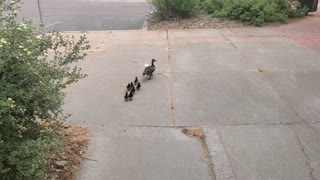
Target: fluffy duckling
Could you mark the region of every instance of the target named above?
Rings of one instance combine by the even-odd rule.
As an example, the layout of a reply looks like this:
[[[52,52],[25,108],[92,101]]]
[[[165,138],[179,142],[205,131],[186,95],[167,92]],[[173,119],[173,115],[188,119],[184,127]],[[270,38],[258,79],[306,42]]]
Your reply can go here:
[[[135,91],[136,91],[134,85],[131,90],[131,91],[134,95]]]
[[[128,96],[130,101],[132,101],[133,96],[133,92],[131,91]]]
[[[127,88],[127,91],[130,91],[131,89],[131,84],[129,82],[126,88]]]
[[[141,83],[139,82],[138,81],[136,88],[138,91],[139,91],[141,87]]]
[[[135,86],[138,82],[138,79],[139,78],[135,77],[134,84]]]
[[[125,99],[125,101],[127,101],[129,100],[129,96],[127,91],[124,97]]]

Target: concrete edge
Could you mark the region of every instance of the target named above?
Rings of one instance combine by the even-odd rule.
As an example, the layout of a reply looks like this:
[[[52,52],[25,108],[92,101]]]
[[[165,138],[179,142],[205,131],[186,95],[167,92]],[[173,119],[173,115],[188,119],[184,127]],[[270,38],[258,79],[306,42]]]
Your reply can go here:
[[[232,167],[229,160],[225,149],[223,143],[221,139],[218,131],[218,127],[214,127],[216,128],[209,128],[211,129],[206,128],[204,129],[205,139],[206,143],[208,147],[211,160],[213,164],[214,173],[215,173],[216,180],[235,180],[235,175],[234,175]]]

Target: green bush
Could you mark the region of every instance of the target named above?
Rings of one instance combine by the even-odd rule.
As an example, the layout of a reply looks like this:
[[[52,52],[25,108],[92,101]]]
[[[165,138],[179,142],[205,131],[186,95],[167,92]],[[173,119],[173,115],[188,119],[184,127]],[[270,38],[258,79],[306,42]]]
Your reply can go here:
[[[46,171],[50,161],[50,159],[55,157],[48,154],[52,150],[61,148],[60,140],[58,134],[55,132],[50,132],[49,127],[41,129],[42,133],[33,138],[27,137],[23,137],[20,139],[9,139],[13,142],[6,142],[2,143],[3,145],[0,149],[0,175],[3,180],[8,179],[8,180],[15,179],[19,179],[23,180],[28,179],[32,180],[35,179],[45,179]]]
[[[151,0],[152,3],[155,7],[157,11],[159,16],[163,19],[178,18],[185,18],[190,17],[198,13],[199,9],[199,0]]]
[[[17,21],[17,15],[20,9],[18,6],[19,1],[12,0],[5,10],[1,2],[0,15],[0,175],[1,179],[44,179],[44,175],[48,158],[46,158],[52,148],[57,148],[58,142],[57,132],[49,126],[43,126],[39,124],[39,119],[48,122],[55,120],[60,120],[65,118],[62,112],[62,107],[65,94],[63,91],[66,86],[77,81],[86,76],[81,73],[81,69],[74,65],[78,60],[82,60],[86,55],[84,51],[90,49],[85,36],[81,36],[77,42],[74,37],[64,36],[58,33],[54,33],[43,35],[32,25],[32,21]]]
[[[203,6],[207,13],[211,14],[215,17],[222,17],[227,18],[233,20],[239,20],[248,22],[255,25],[260,26],[266,23],[275,22],[284,22],[290,17],[300,17],[306,15],[307,9],[301,7],[299,2],[295,1],[281,0],[206,0],[203,2]]]

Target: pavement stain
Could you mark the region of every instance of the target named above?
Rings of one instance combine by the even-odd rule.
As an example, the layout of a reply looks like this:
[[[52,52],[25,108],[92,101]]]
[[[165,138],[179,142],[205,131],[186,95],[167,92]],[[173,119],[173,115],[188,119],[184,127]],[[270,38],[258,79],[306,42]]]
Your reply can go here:
[[[259,68],[257,68],[257,71],[261,73],[263,73],[263,70]]]
[[[180,131],[183,133],[187,136],[192,138],[196,138],[200,141],[201,145],[201,160],[205,162],[207,164],[209,171],[208,169],[211,178],[213,180],[217,179],[215,177],[213,165],[210,157],[209,150],[206,143],[205,139],[205,135],[204,132],[203,127],[192,127],[188,128],[184,128]]]
[[[186,128],[182,129],[182,132],[186,135],[190,137],[196,137],[202,139],[204,138],[204,132],[202,127],[196,127],[194,128]]]

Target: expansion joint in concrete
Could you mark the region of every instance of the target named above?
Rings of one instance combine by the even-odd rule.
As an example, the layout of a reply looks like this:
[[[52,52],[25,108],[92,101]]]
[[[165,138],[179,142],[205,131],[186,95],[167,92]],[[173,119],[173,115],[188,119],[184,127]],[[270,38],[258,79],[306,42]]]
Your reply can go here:
[[[175,112],[174,102],[173,89],[172,74],[171,51],[171,47],[169,38],[169,34],[168,30],[166,31],[167,35],[167,39],[168,55],[168,67],[167,71],[169,82],[170,104],[171,117],[172,121],[172,126],[176,127]]]

